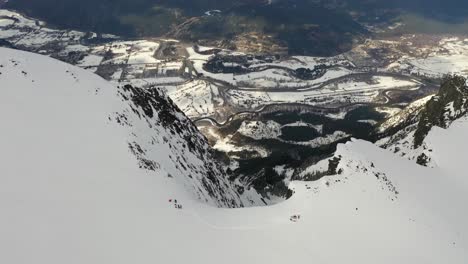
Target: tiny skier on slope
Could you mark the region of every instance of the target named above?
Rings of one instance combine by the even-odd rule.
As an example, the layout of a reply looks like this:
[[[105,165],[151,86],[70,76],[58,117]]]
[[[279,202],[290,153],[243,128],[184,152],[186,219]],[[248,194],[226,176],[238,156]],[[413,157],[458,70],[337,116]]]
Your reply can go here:
[[[178,209],[182,209],[182,205],[178,204],[176,199],[172,200],[174,199],[169,199],[169,201],[168,199],[169,203],[174,202],[174,208]]]
[[[293,215],[290,217],[290,221],[294,222],[298,222],[296,221],[300,220],[300,216],[298,213],[297,215]]]

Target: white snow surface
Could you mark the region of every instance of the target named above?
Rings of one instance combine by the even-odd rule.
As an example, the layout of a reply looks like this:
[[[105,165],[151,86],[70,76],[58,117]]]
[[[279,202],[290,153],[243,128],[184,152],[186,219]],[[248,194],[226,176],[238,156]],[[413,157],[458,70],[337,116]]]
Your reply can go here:
[[[203,116],[209,116],[215,114],[215,104],[223,104],[222,98],[219,95],[218,87],[211,83],[201,80],[193,80],[193,81],[182,83],[184,84],[177,86],[174,90],[168,92],[168,94],[171,98],[184,113],[188,116],[192,118]],[[220,99],[219,102],[215,100]]]
[[[53,264],[158,263],[306,263],[466,263],[468,256],[468,215],[466,207],[468,192],[468,178],[464,172],[468,146],[468,119],[456,121],[448,130],[433,129],[425,142],[433,148],[438,167],[434,169],[424,168],[365,141],[355,141],[339,146],[336,155],[341,155],[343,174],[323,178],[315,183],[292,182],[290,187],[296,192],[288,201],[273,206],[236,209],[220,209],[203,204],[174,179],[139,169],[124,139],[128,138],[128,131],[120,126],[103,120],[109,113],[109,109],[121,110],[126,105],[115,95],[116,89],[99,78],[74,67],[31,54],[0,48],[0,93],[0,115],[3,130],[0,139],[0,209],[0,263],[18,264],[41,263]],[[134,123],[137,136],[148,132],[141,123]],[[175,209],[169,198],[178,200],[184,209]],[[167,149],[159,150],[161,160],[171,151]],[[291,215],[301,215],[297,222],[290,221]],[[19,62],[18,68],[13,66],[11,59]]]
[[[281,125],[271,120],[265,122],[261,121],[243,121],[238,131],[240,133],[245,136],[258,140],[264,139],[275,138],[281,136]]]
[[[420,75],[437,78],[440,78],[447,74],[454,74],[467,76],[468,72],[468,48],[467,41],[458,37],[448,37],[441,40],[437,46],[433,47],[428,55],[422,58],[415,57],[406,55],[388,66],[386,70],[391,70],[398,69],[407,71],[408,73]]]
[[[174,132],[174,120],[167,125],[158,114],[149,115],[138,105],[131,100],[136,94],[115,86],[95,75],[81,69],[39,55],[0,48],[0,85],[2,92],[0,104],[1,116],[5,130],[2,134],[2,150],[0,154],[3,165],[2,175],[6,181],[3,187],[8,186],[10,178],[15,185],[28,173],[36,176],[31,182],[38,181],[38,191],[46,191],[47,184],[56,180],[63,181],[82,177],[86,184],[90,185],[90,193],[97,187],[114,178],[118,181],[126,180],[124,175],[134,175],[131,177],[152,177],[173,181],[187,191],[187,197],[198,199],[213,205],[225,206],[231,203],[224,203],[232,198],[235,204],[240,202],[239,197],[207,154],[208,145],[189,120],[173,106],[168,104],[166,116],[171,114],[180,121],[179,130],[182,125],[185,130]],[[213,169],[213,181],[207,180],[209,168]],[[16,161],[23,160],[27,166],[18,167]],[[103,175],[104,182],[92,183],[100,178],[95,175]],[[187,138],[191,138],[191,143],[187,142]]]

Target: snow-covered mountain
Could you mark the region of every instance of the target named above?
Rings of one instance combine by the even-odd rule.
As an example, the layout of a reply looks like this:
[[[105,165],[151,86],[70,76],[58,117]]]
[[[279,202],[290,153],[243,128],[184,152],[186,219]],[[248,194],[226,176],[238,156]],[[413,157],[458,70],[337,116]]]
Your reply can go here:
[[[423,98],[413,103],[401,112],[390,118],[378,128],[380,134],[384,136],[377,144],[411,160],[415,160],[419,164],[427,166],[433,165],[432,156],[433,149],[427,144],[426,138],[433,127],[447,128],[451,125],[453,121],[465,116],[468,112],[468,89],[466,77],[458,76],[446,76],[443,80],[439,91],[436,95]]]
[[[225,171],[215,160],[207,142],[192,123],[172,102],[166,95],[155,89],[144,90],[127,85],[117,88],[99,77],[80,69],[39,55],[1,48],[0,53],[0,85],[2,92],[0,107],[3,126],[1,159],[8,178],[19,180],[29,174],[35,174],[37,180],[48,182],[50,178],[63,177],[67,178],[84,177],[92,183],[100,174],[115,178],[119,175],[144,175],[161,179],[178,184],[195,198],[212,205],[226,207],[241,207],[243,203],[234,187],[227,179]]]
[[[123,263],[412,263],[466,263],[468,256],[468,214],[466,208],[468,185],[464,163],[468,154],[468,117],[461,116],[445,129],[432,126],[423,143],[431,149],[434,168],[424,167],[368,142],[357,140],[339,145],[333,161],[325,160],[309,168],[310,172],[328,169],[328,175],[314,182],[290,182],[293,196],[287,201],[271,206],[229,209],[220,207],[236,207],[257,202],[256,193],[247,190],[239,196],[235,186],[224,178],[222,168],[216,163],[204,139],[182,113],[158,90],[142,90],[129,86],[117,88],[98,77],[69,65],[44,57],[14,50],[0,49],[0,116],[2,131],[0,139],[0,263],[61,263]]]

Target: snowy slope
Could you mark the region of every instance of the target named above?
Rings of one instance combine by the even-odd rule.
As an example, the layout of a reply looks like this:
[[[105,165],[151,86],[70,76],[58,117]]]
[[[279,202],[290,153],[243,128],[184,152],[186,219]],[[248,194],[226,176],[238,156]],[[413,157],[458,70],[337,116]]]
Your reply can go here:
[[[2,89],[0,108],[4,128],[10,128],[2,133],[2,159],[10,166],[18,166],[16,160],[25,160],[28,165],[24,167],[24,172],[15,172],[10,176],[32,173],[49,177],[70,174],[69,177],[77,177],[72,171],[93,179],[96,175],[141,174],[177,182],[194,197],[217,206],[237,207],[242,204],[238,195],[225,177],[224,171],[214,160],[204,137],[199,134],[195,127],[166,96],[156,90],[145,91],[128,86],[117,89],[104,80],[94,75],[69,65],[33,54],[11,50],[0,49],[0,85]]]
[[[0,114],[2,129],[0,140],[0,263],[95,264],[142,263],[366,263],[465,263],[468,258],[468,235],[466,206],[468,181],[463,172],[463,160],[468,149],[468,119],[456,121],[448,130],[433,128],[427,138],[433,148],[439,168],[433,169],[422,167],[367,142],[357,141],[339,146],[336,156],[341,156],[339,167],[341,174],[327,177],[315,182],[292,182],[291,187],[295,192],[291,199],[273,206],[231,209],[214,207],[200,202],[200,198],[213,205],[225,205],[240,202],[228,184],[218,177],[219,184],[213,196],[205,192],[200,180],[205,162],[185,145],[183,139],[191,129],[189,123],[184,123],[181,133],[170,133],[178,129],[158,114],[169,109],[166,103],[159,102],[148,108],[146,93],[135,89],[117,89],[97,77],[73,67],[44,57],[0,48]],[[180,164],[191,165],[192,179],[173,167]],[[128,148],[134,141],[146,151],[133,153]],[[147,160],[159,163],[160,169],[143,169],[153,164]],[[170,199],[177,199],[183,209],[175,209]],[[169,110],[178,117],[174,123],[179,124],[184,117]],[[289,219],[298,213],[301,217],[295,222]],[[167,136],[167,142],[158,137]]]

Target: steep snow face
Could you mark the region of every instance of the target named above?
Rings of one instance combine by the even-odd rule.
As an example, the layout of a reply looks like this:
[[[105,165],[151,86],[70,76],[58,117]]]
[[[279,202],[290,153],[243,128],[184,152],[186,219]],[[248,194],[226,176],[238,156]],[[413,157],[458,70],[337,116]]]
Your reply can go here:
[[[205,139],[192,124],[164,94],[155,90],[142,90],[129,86],[117,88],[99,77],[72,66],[38,55],[0,48],[0,85],[2,94],[0,100],[0,114],[3,129],[1,143],[2,176],[10,184],[14,185],[34,174],[33,181],[37,181],[37,185],[31,183],[27,185],[41,188],[54,181],[74,181],[82,176],[89,181],[90,188],[96,188],[94,182],[103,177],[108,180],[129,177],[152,177],[174,182],[193,197],[215,206],[232,207],[242,206],[242,202],[231,184],[225,178],[225,171],[216,163]],[[59,192],[74,191],[56,186]],[[1,185],[6,188],[14,186]]]
[[[367,142],[357,141],[344,145],[340,145],[336,154],[342,157],[339,168],[342,172],[345,181],[353,182],[359,179],[379,184],[382,191],[381,195],[387,193],[387,207],[398,210],[399,219],[390,224],[384,224],[382,228],[399,229],[398,233],[409,227],[402,223],[402,216],[406,216],[416,230],[427,232],[427,239],[437,240],[441,247],[438,254],[445,255],[453,263],[462,263],[467,261],[468,236],[466,202],[468,198],[468,182],[464,166],[468,144],[466,137],[468,130],[468,119],[464,118],[457,121],[447,130],[435,126],[431,131],[426,139],[426,144],[431,147],[433,162],[438,165],[434,168],[427,168],[410,161],[402,160],[390,152],[376,148],[376,146]],[[370,198],[376,193],[361,182],[363,192],[370,192],[368,200],[363,200],[359,212],[368,206],[375,218],[376,208],[370,204],[377,202]],[[413,245],[417,248],[413,255],[414,259],[413,263],[425,263],[420,257],[427,258],[432,258],[432,252],[420,255],[416,252],[427,246],[428,242],[420,241]],[[404,263],[411,263],[408,258]],[[433,259],[426,262],[434,262]]]
[[[431,157],[435,168],[426,168],[408,160],[402,159],[388,150],[382,149],[368,142],[357,140],[339,145],[334,157],[340,158],[337,175],[323,178],[310,184],[306,188],[312,191],[316,197],[313,203],[322,203],[337,214],[347,228],[359,228],[362,232],[353,241],[361,246],[367,243],[362,240],[375,241],[376,245],[368,245],[368,253],[382,256],[376,263],[390,263],[392,258],[396,263],[436,263],[445,260],[439,259],[443,255],[448,263],[465,263],[468,258],[468,229],[466,225],[468,218],[466,203],[468,199],[468,179],[466,175],[466,160],[468,145],[466,137],[468,130],[468,117],[456,120],[448,129],[433,127],[426,138],[424,143],[431,148]],[[352,231],[338,227],[334,232],[343,232],[342,239],[346,239]],[[343,211],[350,210],[353,206],[356,213],[355,217],[348,214],[345,218]],[[343,245],[335,245],[338,252],[349,249]],[[319,171],[324,169],[320,163],[315,169]],[[384,249],[389,252],[377,252]],[[342,200],[336,204],[335,199]],[[312,166],[309,171],[315,171]],[[321,217],[325,216],[316,212]],[[364,261],[359,263],[369,263]]]

